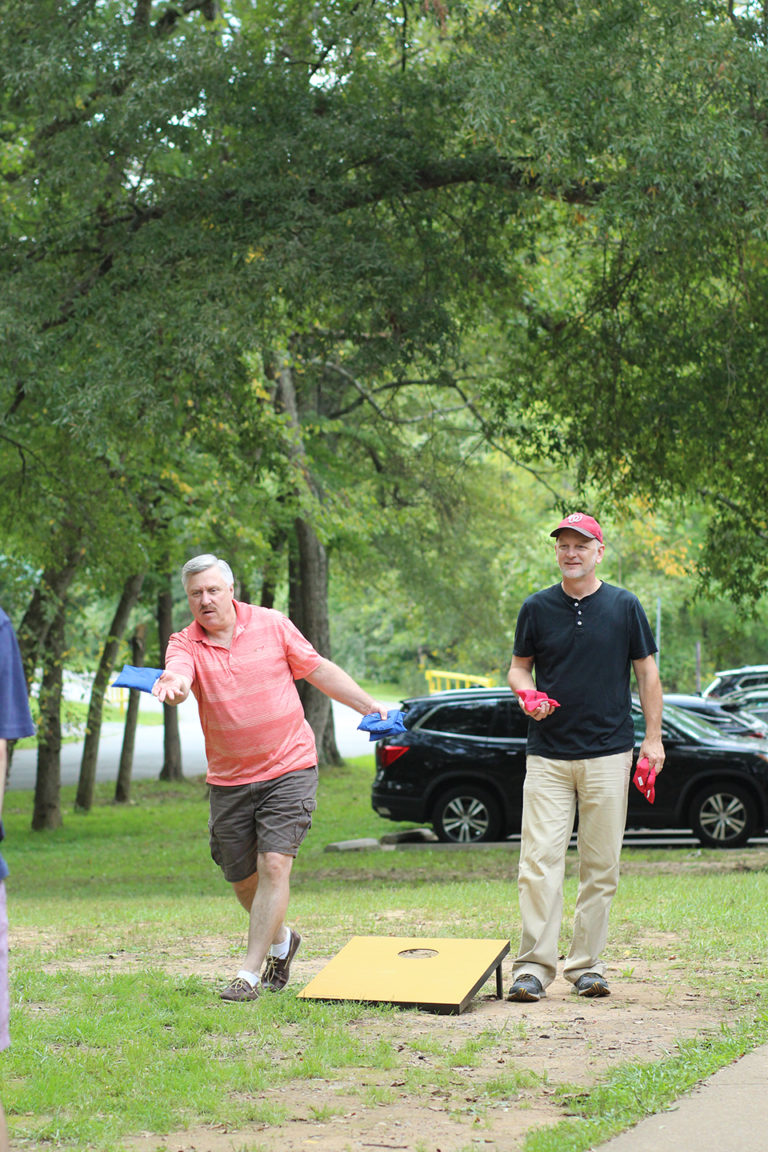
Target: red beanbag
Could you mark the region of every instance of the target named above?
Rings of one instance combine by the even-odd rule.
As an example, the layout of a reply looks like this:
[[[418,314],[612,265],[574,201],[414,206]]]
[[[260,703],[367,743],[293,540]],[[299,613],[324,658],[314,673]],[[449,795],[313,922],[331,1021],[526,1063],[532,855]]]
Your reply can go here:
[[[522,701],[526,712],[530,713],[543,703],[547,703],[553,707],[560,707],[559,703],[552,698],[548,697],[546,693],[535,690],[520,690],[516,693]]]
[[[655,799],[655,791],[656,769],[650,766],[647,757],[643,757],[637,764],[633,782],[638,789],[644,794],[649,803],[653,804]]]

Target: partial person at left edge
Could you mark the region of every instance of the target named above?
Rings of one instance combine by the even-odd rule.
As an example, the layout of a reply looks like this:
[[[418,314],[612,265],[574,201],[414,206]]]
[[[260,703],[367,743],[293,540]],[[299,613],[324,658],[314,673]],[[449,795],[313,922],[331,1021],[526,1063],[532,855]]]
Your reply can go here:
[[[5,612],[0,607],[0,842],[4,836],[2,815],[8,766],[8,742],[35,734],[35,730],[29,707],[27,687],[17,640],[11,623]],[[0,854],[0,1053],[9,1046],[8,930],[5,882],[9,869]],[[2,1101],[0,1099],[0,1152],[7,1152],[9,1147],[7,1126]]]

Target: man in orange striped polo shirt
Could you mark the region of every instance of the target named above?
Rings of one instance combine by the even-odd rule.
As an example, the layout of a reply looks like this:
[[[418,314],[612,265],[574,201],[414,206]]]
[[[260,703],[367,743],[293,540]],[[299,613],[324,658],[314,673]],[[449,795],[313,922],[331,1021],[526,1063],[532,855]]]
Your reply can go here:
[[[182,581],[194,619],[189,626],[169,638],[164,670],[152,689],[161,702],[177,705],[194,693],[204,734],[210,789],[210,851],[249,916],[248,946],[242,968],[220,995],[227,1002],[255,1001],[264,988],[279,990],[285,986],[293,958],[302,938],[285,924],[293,860],[311,825],[311,815],[316,806],[317,758],[312,730],[305,718],[295,681],[303,678],[325,694],[363,714],[379,713],[385,718],[388,710],[372,699],[344,670],[319,654],[284,614],[235,600],[233,575],[226,562],[208,553],[188,561],[182,570]]]

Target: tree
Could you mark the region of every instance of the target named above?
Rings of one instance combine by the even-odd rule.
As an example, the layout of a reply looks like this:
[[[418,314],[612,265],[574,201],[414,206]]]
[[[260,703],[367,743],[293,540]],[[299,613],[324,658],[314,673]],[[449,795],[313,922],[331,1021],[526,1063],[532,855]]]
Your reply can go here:
[[[92,807],[104,697],[116,658],[119,646],[128,623],[129,616],[139,598],[145,573],[137,573],[129,577],[125,584],[106,638],[92,686],[78,786],[74,807],[87,812]]]
[[[481,8],[383,0],[378,5],[195,3],[172,9],[145,1],[65,6],[49,0],[44,21],[14,8],[0,26],[0,111],[5,149],[0,198],[1,319],[9,337],[0,347],[0,474],[9,482],[23,521],[67,525],[62,557],[79,548],[89,579],[99,543],[119,539],[118,553],[98,573],[117,589],[134,570],[168,571],[188,545],[220,541],[251,587],[274,595],[277,556],[290,566],[289,602],[326,645],[325,565],[348,542],[372,540],[371,521],[413,501],[414,452],[454,439],[457,459],[481,436],[527,459],[579,460],[583,490],[598,477],[607,507],[638,491],[710,500],[720,532],[752,531],[723,569],[739,589],[757,588],[761,575],[759,515],[749,513],[748,492],[763,500],[765,444],[751,417],[762,398],[761,357],[765,88],[761,31],[721,7],[633,0],[591,9],[558,0]],[[30,560],[43,571],[53,558],[42,532],[30,528]],[[706,560],[714,577],[723,550]]]
[[[62,822],[60,801],[61,687],[65,654],[64,643],[64,615],[60,611],[55,617],[49,633],[43,659],[39,706],[40,719],[38,729],[38,767],[33,805],[32,828],[36,830],[58,828]]]
[[[507,215],[498,206],[498,187],[521,180],[489,150],[471,150],[461,130],[460,101],[448,51],[439,47],[436,20],[417,5],[339,6],[225,6],[220,20],[211,5],[190,3],[180,11],[120,2],[72,10],[49,4],[50,21],[31,25],[22,10],[2,28],[10,63],[0,77],[9,151],[0,258],[8,286],[3,318],[13,338],[0,354],[10,468],[28,460],[44,435],[62,458],[76,446],[81,468],[97,468],[140,529],[160,452],[187,484],[189,445],[215,459],[226,435],[236,438],[228,453],[240,476],[271,485],[276,524],[267,538],[291,540],[292,602],[322,650],[327,643],[327,613],[314,614],[325,601],[321,560],[327,534],[306,519],[329,500],[323,440],[339,441],[342,419],[361,409],[387,419],[374,395],[408,391],[407,371],[418,364],[417,389],[457,352],[461,321],[502,272],[488,239],[488,223]],[[259,349],[269,359],[296,348],[311,368],[288,429],[284,396],[253,388],[247,354]],[[292,437],[304,438],[301,480],[279,457]],[[418,56],[427,46],[432,58],[425,67]],[[122,580],[135,564],[114,571]]]
[[[123,740],[114,795],[115,803],[128,803],[130,799],[131,781],[136,728],[138,723],[141,692],[137,689],[130,689],[128,705],[126,711]],[[144,663],[146,632],[146,626],[140,622],[136,627],[131,638],[131,662],[134,667],[141,667]]]
[[[754,6],[709,5],[624,2],[590,9],[557,1],[520,5],[513,20],[507,6],[490,18],[469,73],[471,116],[478,129],[510,155],[527,155],[532,186],[541,192],[526,276],[527,307],[509,340],[504,377],[493,389],[498,414],[519,443],[521,430],[532,454],[578,462],[583,486],[600,484],[603,506],[626,507],[629,496],[643,492],[655,503],[667,496],[709,507],[709,543],[699,564],[701,577],[735,595],[759,596],[768,572],[765,548],[768,446],[764,422],[754,419],[765,403],[766,238],[764,206],[768,175],[766,40],[764,24],[751,18]]]

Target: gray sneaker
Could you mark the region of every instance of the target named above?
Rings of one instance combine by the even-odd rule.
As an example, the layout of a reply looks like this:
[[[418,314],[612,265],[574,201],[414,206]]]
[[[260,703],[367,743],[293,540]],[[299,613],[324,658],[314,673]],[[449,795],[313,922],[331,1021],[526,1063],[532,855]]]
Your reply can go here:
[[[610,991],[606,979],[598,973],[594,972],[590,972],[582,974],[575,983],[574,987],[579,996],[592,997],[603,997],[609,995]]]
[[[268,955],[261,976],[261,983],[264,987],[277,991],[282,990],[288,982],[291,962],[299,947],[302,939],[300,935],[289,928],[290,936],[289,948],[285,958],[281,959]]]
[[[260,985],[252,986],[248,980],[238,976],[224,989],[219,994],[221,999],[227,1002],[235,1002],[239,1003],[256,1000],[260,994]]]
[[[516,1001],[535,1002],[545,997],[546,993],[542,984],[537,977],[528,973],[523,973],[515,979],[506,998],[510,1001]]]

